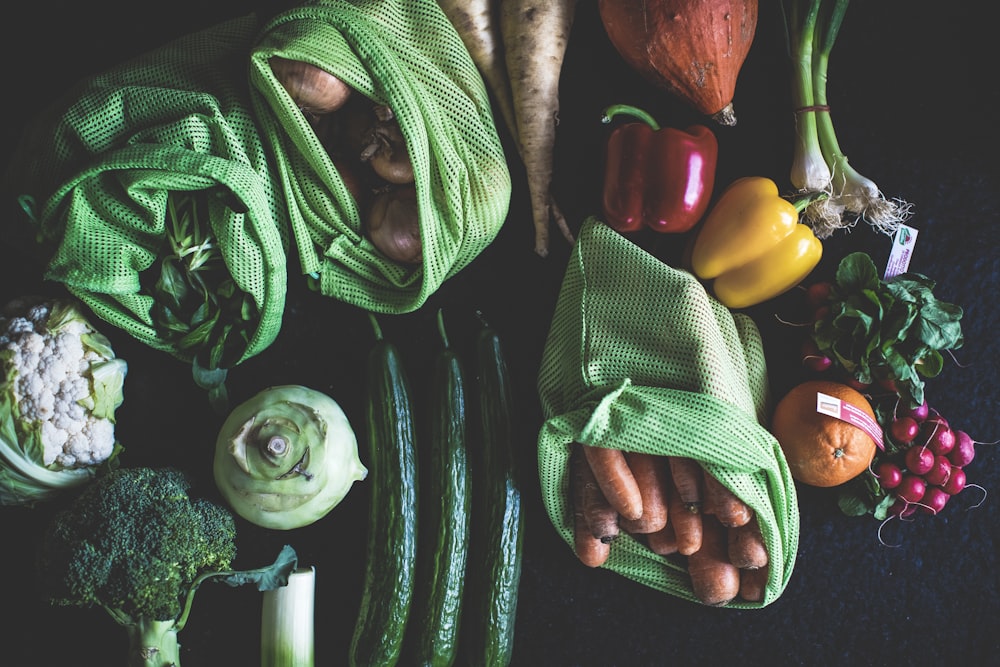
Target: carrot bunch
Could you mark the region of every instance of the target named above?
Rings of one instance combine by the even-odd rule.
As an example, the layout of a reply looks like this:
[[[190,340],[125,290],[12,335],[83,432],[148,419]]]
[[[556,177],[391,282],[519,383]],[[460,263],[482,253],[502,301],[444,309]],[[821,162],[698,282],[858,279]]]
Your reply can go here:
[[[695,597],[708,606],[724,606],[737,597],[750,601],[762,601],[768,574],[768,554],[756,516],[750,507],[693,459],[679,456],[660,456],[574,443],[570,461],[572,503],[574,522],[574,549],[581,562],[590,567],[599,567],[607,561],[612,541],[623,531],[644,542],[651,551],[663,556],[675,554],[685,558]]]

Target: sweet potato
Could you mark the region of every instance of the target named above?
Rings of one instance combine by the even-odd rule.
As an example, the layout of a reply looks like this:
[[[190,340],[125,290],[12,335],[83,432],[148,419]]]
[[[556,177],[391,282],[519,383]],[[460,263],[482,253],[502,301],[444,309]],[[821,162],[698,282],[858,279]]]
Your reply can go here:
[[[665,457],[644,453],[630,451],[625,453],[625,459],[638,485],[642,503],[642,514],[637,520],[623,520],[623,527],[626,531],[636,534],[649,534],[660,530],[667,524],[668,514],[666,495],[666,486],[668,482],[669,469]]]
[[[688,557],[688,569],[694,594],[704,604],[710,606],[725,606],[740,594],[740,570],[729,561],[728,554],[727,528],[711,515],[703,515],[702,520],[702,547]]]

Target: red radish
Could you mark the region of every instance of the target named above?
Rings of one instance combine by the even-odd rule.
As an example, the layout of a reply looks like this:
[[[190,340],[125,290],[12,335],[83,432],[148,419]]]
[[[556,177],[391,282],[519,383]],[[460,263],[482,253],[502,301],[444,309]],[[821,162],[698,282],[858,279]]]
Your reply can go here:
[[[806,289],[806,302],[814,310],[825,304],[831,295],[832,287],[832,283],[828,281],[821,281],[809,285]]]
[[[903,478],[899,486],[896,490],[896,495],[901,498],[910,503],[915,503],[920,501],[924,495],[927,487],[926,482],[923,477],[915,474],[904,474]]]
[[[880,462],[876,469],[876,476],[882,488],[889,490],[897,488],[902,480],[902,471],[899,466],[894,463],[887,461]]]
[[[956,437],[954,432],[949,428],[939,428],[930,438],[927,445],[935,454],[941,455],[945,455],[952,451],[956,444]]]
[[[893,439],[897,442],[905,445],[910,443],[915,439],[919,432],[919,424],[912,417],[904,416],[893,420],[890,425],[890,433]]]
[[[930,471],[934,464],[935,460],[935,455],[929,448],[920,446],[912,446],[905,452],[905,461],[907,469],[915,475],[922,475]]]
[[[896,393],[898,388],[895,380],[890,378],[883,378],[878,381],[879,386],[883,389],[889,392]]]
[[[815,342],[811,337],[807,337],[803,342],[801,350],[802,362],[809,370],[814,371],[821,372],[830,368],[832,364],[832,359],[821,352]]]
[[[975,455],[975,441],[965,432],[957,429],[954,433],[954,447],[947,453],[951,463],[956,466],[963,467],[972,461]]]
[[[857,391],[863,393],[867,391],[870,387],[870,383],[866,383],[859,380],[853,377],[849,377],[843,382]]]
[[[895,502],[890,506],[889,513],[892,516],[898,516],[902,518],[905,518],[913,514],[916,510],[916,506],[902,498],[897,496]]]
[[[962,491],[965,488],[967,479],[966,474],[962,468],[953,466],[951,472],[950,476],[946,483],[941,488],[950,495],[955,495]]]
[[[919,511],[936,515],[944,508],[950,498],[949,494],[939,487],[935,486],[931,486],[926,491],[918,506]]]
[[[829,317],[831,311],[829,306],[822,305],[816,308],[813,313],[812,318],[812,323],[814,323],[825,320]]]
[[[940,455],[936,455],[934,459],[934,465],[923,475],[928,484],[940,486],[946,483],[951,475],[952,465],[950,461],[946,456]]]
[[[945,430],[949,428],[949,422],[942,416],[935,412],[934,414],[930,414],[927,418],[921,425],[921,436],[926,443],[940,430]]]
[[[929,415],[929,407],[926,401],[923,401],[920,405],[907,411],[906,415],[912,418],[919,423],[925,422]]]

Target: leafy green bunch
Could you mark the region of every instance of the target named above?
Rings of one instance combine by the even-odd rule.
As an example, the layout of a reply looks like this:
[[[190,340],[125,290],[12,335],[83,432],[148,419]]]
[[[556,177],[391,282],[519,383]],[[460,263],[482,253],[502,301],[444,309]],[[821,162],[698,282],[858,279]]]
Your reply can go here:
[[[937,299],[932,292],[936,283],[922,274],[907,272],[885,280],[880,278],[872,258],[864,252],[854,252],[844,257],[839,264],[828,301],[829,313],[815,321],[812,336],[819,349],[858,382],[869,384],[876,382],[894,385],[902,403],[916,408],[924,401],[924,379],[937,376],[944,367],[942,352],[962,347],[963,337],[960,322],[963,312],[961,307]]]
[[[226,408],[225,381],[228,369],[238,362],[259,323],[260,312],[252,296],[238,287],[224,262],[220,247],[210,227],[212,205],[234,205],[232,201],[222,202],[220,191],[204,192],[171,192],[168,201],[166,226],[168,243],[161,259],[159,272],[151,289],[155,304],[153,312],[157,328],[164,340],[172,342],[180,352],[192,356],[194,378],[199,385],[208,391],[213,402],[223,412]]]

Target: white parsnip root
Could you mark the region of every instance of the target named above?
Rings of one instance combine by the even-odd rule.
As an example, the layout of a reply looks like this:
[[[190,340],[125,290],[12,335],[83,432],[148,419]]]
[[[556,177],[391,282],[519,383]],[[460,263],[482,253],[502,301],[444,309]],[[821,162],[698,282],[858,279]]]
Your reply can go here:
[[[543,258],[549,254],[549,227],[553,222],[570,245],[575,241],[565,217],[551,193],[559,102],[559,80],[576,8],[576,0],[439,0],[438,4],[456,29],[492,96],[505,126],[515,144],[526,171],[535,233],[535,252]]]
[[[576,8],[576,0],[500,0],[500,29],[512,94],[517,129],[516,140],[526,169],[535,233],[535,252],[542,257],[548,256],[550,223],[554,222],[568,241],[573,243],[573,236],[551,193],[559,104],[559,80]]]
[[[516,141],[517,131],[511,90],[498,23],[499,15],[495,0],[439,0],[438,4],[457,31],[492,96],[507,130],[512,138]]]

